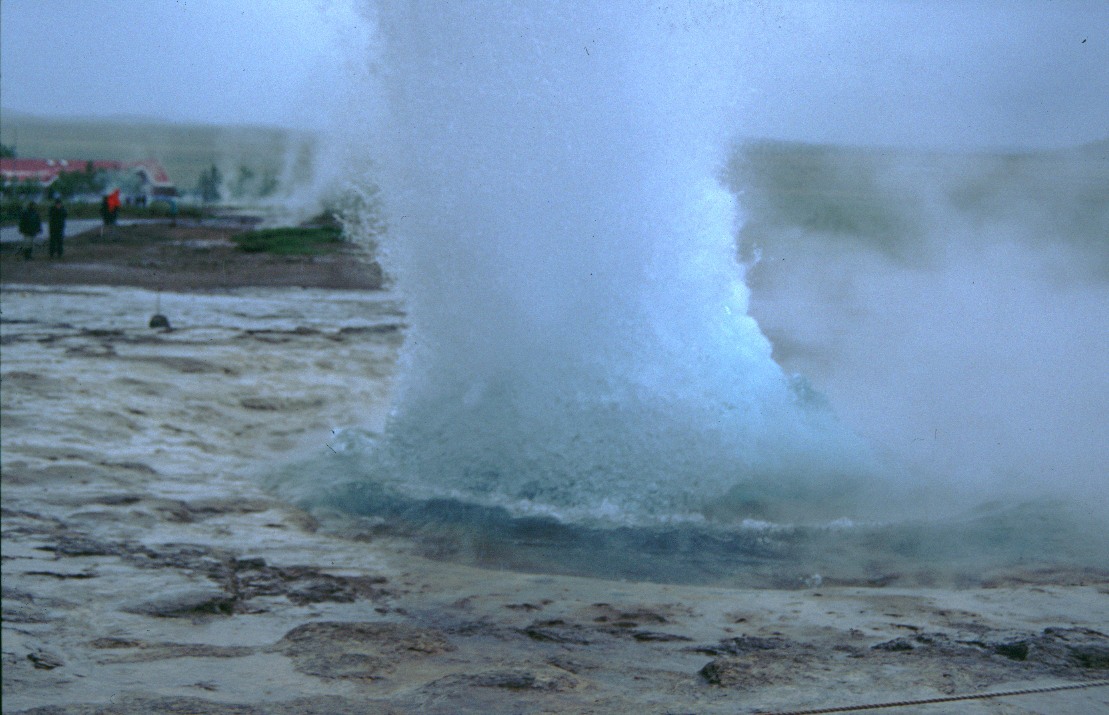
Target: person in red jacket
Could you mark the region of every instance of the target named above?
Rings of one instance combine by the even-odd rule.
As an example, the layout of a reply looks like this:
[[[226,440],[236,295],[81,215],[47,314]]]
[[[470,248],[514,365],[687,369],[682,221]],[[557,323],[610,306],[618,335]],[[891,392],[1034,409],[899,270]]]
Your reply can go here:
[[[103,223],[101,230],[101,236],[103,237],[107,231],[110,235],[114,235],[114,228],[117,222],[120,203],[120,190],[116,189],[104,197],[101,203],[100,213]]]

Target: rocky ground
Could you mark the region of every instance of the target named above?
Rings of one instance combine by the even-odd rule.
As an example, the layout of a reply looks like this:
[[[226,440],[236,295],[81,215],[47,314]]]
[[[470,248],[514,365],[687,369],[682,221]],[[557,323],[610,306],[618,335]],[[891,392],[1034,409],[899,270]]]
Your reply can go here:
[[[414,544],[353,520],[333,521],[282,502],[263,489],[264,476],[283,465],[327,459],[335,428],[380,429],[405,328],[403,308],[390,293],[365,290],[241,287],[204,292],[154,292],[139,288],[10,281],[5,262],[2,309],[3,695],[5,713],[723,713],[772,712],[1095,683],[1109,675],[1109,582],[1102,578],[963,589],[816,587],[794,590],[749,590],[631,582],[486,570],[422,558]],[[935,704],[900,711],[928,713],[1109,713],[1109,687],[1091,688]],[[173,329],[147,327],[157,301]]]

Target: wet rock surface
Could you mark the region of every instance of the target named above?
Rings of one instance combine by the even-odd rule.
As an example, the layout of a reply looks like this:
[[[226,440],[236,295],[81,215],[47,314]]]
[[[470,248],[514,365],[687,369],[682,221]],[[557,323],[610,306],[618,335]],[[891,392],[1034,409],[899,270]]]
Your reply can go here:
[[[381,622],[315,622],[298,626],[286,634],[272,649],[290,657],[299,672],[325,679],[338,678],[373,679],[405,666],[407,661],[455,650],[448,639],[436,631],[404,624]]]
[[[29,715],[148,715],[152,713],[163,713],[167,715],[194,715],[198,713],[214,715],[351,715],[364,713],[374,706],[374,702],[357,701],[331,696],[323,696],[316,698],[305,698],[255,705],[220,702],[196,697],[169,697],[123,696],[106,705],[92,705],[88,704],[38,707],[23,711]],[[376,712],[391,713],[413,712],[391,709],[383,709]]]
[[[812,672],[826,667],[838,656],[849,659],[855,671],[909,667],[924,677],[930,677],[937,690],[949,694],[963,688],[1051,675],[1098,680],[1107,675],[1104,660],[1109,644],[1109,635],[1087,628],[1069,629],[1049,628],[1038,634],[983,633],[992,640],[962,639],[956,633],[924,632],[880,642],[867,647],[837,645],[831,654],[823,653],[816,643],[791,641],[780,637],[765,638],[745,637],[726,639],[715,645],[695,647],[691,651],[718,655],[700,670],[701,677],[712,685],[742,689],[790,682],[811,677]]]
[[[260,474],[307,454],[327,460],[336,425],[381,426],[404,319],[388,296],[253,293],[161,299],[174,331],[151,334],[145,323],[154,294],[102,289],[4,290],[1,437],[4,713],[129,715],[140,713],[268,713],[765,712],[1105,679],[1109,657],[1109,584],[1094,574],[1081,583],[1011,582],[967,590],[824,585],[779,591],[683,586],[487,570],[422,559],[419,546],[360,522],[307,513],[264,492]],[[968,703],[958,713],[1094,712],[1109,708],[1109,691],[1093,689],[1016,702]]]

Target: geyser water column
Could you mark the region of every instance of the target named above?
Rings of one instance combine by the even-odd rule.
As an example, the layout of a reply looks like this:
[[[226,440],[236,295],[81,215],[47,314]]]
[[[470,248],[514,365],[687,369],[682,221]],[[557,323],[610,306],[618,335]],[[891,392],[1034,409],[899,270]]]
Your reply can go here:
[[[865,466],[861,451],[799,379],[789,379],[771,359],[771,347],[747,312],[747,291],[735,251],[736,203],[713,179],[737,117],[727,115],[729,93],[741,83],[728,29],[737,17],[662,10],[607,0],[595,3],[385,3],[376,16],[381,43],[380,88],[387,116],[371,150],[381,171],[389,224],[391,263],[411,321],[394,409],[384,433],[363,458],[364,477],[379,487],[419,499],[445,497],[567,519],[639,523],[694,518],[730,520],[782,512],[819,514]]]

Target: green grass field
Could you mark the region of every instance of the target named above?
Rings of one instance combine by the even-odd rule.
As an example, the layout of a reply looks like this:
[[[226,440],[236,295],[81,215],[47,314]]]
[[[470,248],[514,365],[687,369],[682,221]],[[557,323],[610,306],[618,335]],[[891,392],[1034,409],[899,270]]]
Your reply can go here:
[[[173,124],[135,120],[67,119],[45,118],[5,110],[0,128],[0,143],[15,148],[18,157],[87,160],[91,159],[138,160],[152,158],[161,162],[181,193],[193,192],[200,174],[214,164],[220,169],[229,184],[235,180],[241,167],[246,167],[257,176],[270,175],[277,177],[283,188],[308,180],[311,174],[315,140],[311,134],[271,127],[258,127]]]
[[[284,228],[264,229],[243,233],[235,236],[234,240],[242,251],[253,253],[263,252],[277,255],[300,256],[318,255],[334,251],[343,245],[341,228],[335,227],[288,227]]]
[[[951,153],[768,141],[738,143],[721,172],[722,182],[738,194],[746,217],[742,243],[745,250],[760,247],[773,251],[776,242],[807,240],[866,246],[893,256],[911,257],[921,249],[921,217],[942,209],[979,225],[1013,220],[1014,214],[1028,214],[1026,223],[1035,222],[1051,240],[1090,246],[1104,259],[1109,210],[1109,139],[1065,150],[1020,152]],[[250,170],[257,181],[267,175],[278,178],[277,196],[311,178],[315,138],[309,134],[270,127],[231,127],[158,123],[154,121],[55,119],[4,111],[0,125],[0,141],[23,157],[134,160],[154,157],[163,163],[182,194],[193,194],[201,174],[215,164],[223,175],[224,202],[236,203],[233,188],[241,166]],[[3,219],[14,221],[18,202],[4,206]]]

